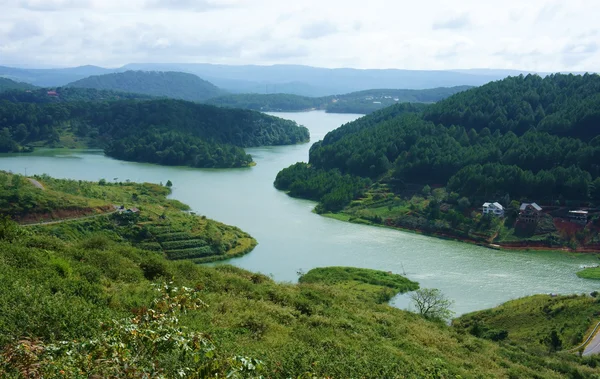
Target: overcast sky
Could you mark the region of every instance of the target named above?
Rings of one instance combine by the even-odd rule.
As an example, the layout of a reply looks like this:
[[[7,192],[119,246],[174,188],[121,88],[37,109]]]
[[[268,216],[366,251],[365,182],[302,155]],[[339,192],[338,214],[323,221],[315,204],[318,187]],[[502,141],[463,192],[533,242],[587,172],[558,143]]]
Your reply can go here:
[[[496,68],[548,71],[598,71],[600,64],[600,0],[363,0],[10,0],[0,0],[0,65],[39,66],[69,66],[89,64],[112,67],[135,62],[191,62],[237,64],[301,64],[324,67],[386,68],[421,69]]]

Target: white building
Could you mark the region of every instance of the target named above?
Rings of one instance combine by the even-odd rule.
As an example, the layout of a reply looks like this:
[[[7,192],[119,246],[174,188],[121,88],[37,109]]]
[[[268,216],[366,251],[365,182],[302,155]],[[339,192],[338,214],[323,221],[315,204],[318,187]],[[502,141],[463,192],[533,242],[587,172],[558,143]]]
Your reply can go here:
[[[498,202],[490,203],[487,202],[483,204],[483,214],[492,214],[495,216],[499,217],[503,217],[504,215],[504,207],[500,204]]]

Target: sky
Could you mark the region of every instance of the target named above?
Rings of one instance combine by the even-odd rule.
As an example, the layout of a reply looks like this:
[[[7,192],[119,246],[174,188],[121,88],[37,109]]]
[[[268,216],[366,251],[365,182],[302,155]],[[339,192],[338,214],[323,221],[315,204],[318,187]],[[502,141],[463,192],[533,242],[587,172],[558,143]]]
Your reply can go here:
[[[517,69],[546,72],[561,71],[598,71],[600,64],[600,26],[597,21],[600,10],[600,0],[410,0],[168,0],[0,0],[0,65],[27,67],[65,67],[91,64],[106,67],[118,67],[128,63],[184,63],[245,64],[298,64],[322,67],[387,68],[436,70],[478,68]]]

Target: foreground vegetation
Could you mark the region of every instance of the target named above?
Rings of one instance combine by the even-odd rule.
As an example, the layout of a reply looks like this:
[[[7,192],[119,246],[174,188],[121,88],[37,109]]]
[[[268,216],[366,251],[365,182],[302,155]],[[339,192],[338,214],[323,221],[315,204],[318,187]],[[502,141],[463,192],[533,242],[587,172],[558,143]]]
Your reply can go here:
[[[590,333],[595,325],[600,319],[600,300],[596,293],[592,293],[595,297],[584,295],[561,296],[539,295],[510,301],[495,308],[464,315],[453,321],[454,326],[476,336],[496,341],[503,340],[536,349],[558,351],[578,347]]]
[[[308,129],[299,126],[294,122],[246,110],[227,109],[175,100],[156,100],[142,101],[127,100],[107,102],[25,103],[0,100],[0,152],[20,151],[26,145],[59,147],[68,142],[81,146],[104,148],[107,155],[120,159],[169,165],[184,165],[196,167],[246,167],[252,163],[252,158],[244,152],[243,147],[292,144],[309,141]]]
[[[361,292],[352,291],[350,285],[334,286],[322,283],[277,284],[267,277],[228,266],[204,267],[185,261],[167,261],[160,255],[100,236],[69,242],[4,223],[0,251],[0,275],[3,285],[0,289],[0,344],[2,348],[0,367],[3,378],[36,375],[47,377],[88,377],[92,375],[129,377],[165,375],[191,377],[236,375],[240,377],[262,375],[269,377],[347,376],[364,377],[503,377],[595,377],[598,359],[556,355],[505,344],[499,345],[456,330],[442,323],[428,321],[420,316],[393,308]],[[159,284],[172,279],[172,284],[154,289],[152,283]]]
[[[171,255],[162,243],[178,240],[184,234],[195,234],[191,240],[202,238],[214,249],[227,245],[235,233],[238,241],[250,238],[239,230],[183,212],[187,206],[164,197],[170,192],[166,187],[150,184],[87,182],[36,177],[45,189],[40,189],[14,175],[6,174],[6,191],[17,182],[25,199],[35,195],[42,207],[58,207],[51,199],[60,192],[65,202],[104,201],[132,210],[85,220],[23,227],[7,218],[0,219],[0,335],[0,376],[9,378],[28,377],[231,377],[416,377],[596,377],[599,358],[580,358],[574,355],[558,355],[524,345],[499,343],[475,337],[466,331],[388,306],[385,302],[397,293],[418,289],[418,284],[398,275],[371,270],[341,267],[313,269],[301,277],[299,285],[274,283],[269,277],[230,266],[205,267]],[[19,197],[2,205],[14,215],[37,211],[23,206]],[[580,311],[589,312],[595,305],[588,303]]]
[[[309,97],[287,94],[233,94],[216,97],[205,101],[209,104],[220,106],[266,111],[303,111],[315,109],[324,110],[330,113],[349,113],[368,114],[373,112],[398,103],[432,103],[443,99],[458,92],[471,88],[467,86],[447,87],[419,90],[395,89],[378,89],[354,92],[341,95],[318,97]]]
[[[533,75],[510,78],[459,93],[426,108],[421,112],[408,110],[399,105],[379,111],[336,129],[311,147],[309,165],[298,164],[281,171],[275,181],[275,186],[293,195],[319,201],[318,212],[343,212],[351,218],[385,225],[418,230],[489,243],[520,244],[535,246],[600,249],[598,216],[592,210],[600,201],[600,144],[598,115],[600,80],[598,75],[557,75],[541,78]],[[537,202],[548,210],[536,225],[521,227],[516,221],[520,202]],[[506,220],[480,216],[483,202],[500,202],[506,210]],[[579,226],[568,221],[568,209],[591,208],[589,224]],[[335,180],[342,175],[343,181]]]

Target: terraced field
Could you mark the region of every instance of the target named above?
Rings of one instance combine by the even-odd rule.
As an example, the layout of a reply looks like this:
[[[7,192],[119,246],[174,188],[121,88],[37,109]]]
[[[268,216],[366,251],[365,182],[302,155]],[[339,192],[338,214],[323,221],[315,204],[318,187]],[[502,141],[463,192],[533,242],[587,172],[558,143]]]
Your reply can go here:
[[[124,209],[136,209],[136,211],[123,212],[119,211],[106,217],[75,220],[57,224],[31,226],[37,231],[63,239],[79,239],[82,234],[88,237],[96,235],[127,241],[135,246],[146,250],[162,252],[166,258],[173,260],[189,259],[197,263],[228,259],[248,253],[256,246],[256,242],[251,236],[239,229],[189,212],[189,207],[175,200],[167,199],[170,190],[165,187],[147,183],[142,184],[130,183],[97,183],[60,180],[45,176],[40,178],[50,191],[38,191],[40,196],[51,194],[59,194],[68,200],[72,198],[91,203],[101,201],[122,205]]]

